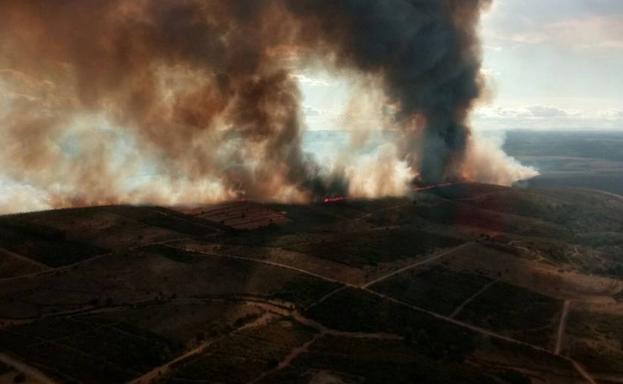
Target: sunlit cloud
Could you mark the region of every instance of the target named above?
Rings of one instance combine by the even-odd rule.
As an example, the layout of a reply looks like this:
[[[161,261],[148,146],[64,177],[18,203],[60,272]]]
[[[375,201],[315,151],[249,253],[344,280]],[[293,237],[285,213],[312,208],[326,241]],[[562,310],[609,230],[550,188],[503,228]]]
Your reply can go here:
[[[482,20],[481,34],[483,41],[484,77],[492,90],[493,97],[488,97],[486,106],[479,106],[472,119],[476,126],[491,128],[509,128],[528,127],[536,129],[623,129],[623,122],[618,112],[623,104],[623,74],[620,69],[623,59],[623,0],[550,0],[546,2],[530,2],[523,0],[497,0]]]

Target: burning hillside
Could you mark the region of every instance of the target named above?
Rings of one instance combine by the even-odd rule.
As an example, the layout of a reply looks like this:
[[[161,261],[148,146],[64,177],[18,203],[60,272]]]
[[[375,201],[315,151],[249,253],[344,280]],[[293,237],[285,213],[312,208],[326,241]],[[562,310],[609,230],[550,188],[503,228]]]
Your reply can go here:
[[[376,1],[282,0],[88,1],[0,0],[0,96],[2,177],[36,197],[41,205],[54,207],[114,203],[196,203],[244,198],[285,201],[307,201],[319,197],[357,193],[370,197],[395,193],[414,176],[428,183],[485,177],[477,169],[483,157],[472,156],[468,112],[482,91],[479,43],[475,32],[481,10],[488,0],[406,0]],[[319,60],[331,71],[376,79],[383,91],[396,135],[395,153],[368,166],[376,185],[370,186],[365,173],[321,166],[300,147],[303,128],[300,93],[293,75],[294,69]],[[491,172],[508,173],[509,168],[502,157]],[[399,179],[389,177],[401,163],[406,170]]]

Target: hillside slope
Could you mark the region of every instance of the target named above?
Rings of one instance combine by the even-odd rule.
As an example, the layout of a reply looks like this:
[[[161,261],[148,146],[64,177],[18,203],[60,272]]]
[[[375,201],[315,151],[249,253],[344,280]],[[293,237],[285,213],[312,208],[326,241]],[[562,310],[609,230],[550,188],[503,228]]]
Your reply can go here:
[[[414,193],[408,198],[302,205],[290,205],[235,202],[216,206],[179,208],[113,206],[61,210],[0,217],[0,363],[0,382],[9,381],[21,370],[31,382],[107,382],[334,383],[531,383],[623,382],[623,198],[580,190],[531,190],[461,183]]]

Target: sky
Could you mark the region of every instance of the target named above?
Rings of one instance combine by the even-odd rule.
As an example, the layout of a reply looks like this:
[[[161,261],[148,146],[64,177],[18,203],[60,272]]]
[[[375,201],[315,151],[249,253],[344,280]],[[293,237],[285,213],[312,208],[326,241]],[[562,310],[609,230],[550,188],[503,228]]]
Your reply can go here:
[[[483,72],[488,84],[487,97],[476,107],[472,116],[472,126],[477,130],[535,129],[541,130],[586,129],[604,130],[623,129],[623,0],[493,0],[493,4],[483,15],[480,32],[483,46]],[[344,121],[344,107],[352,99],[366,93],[345,79],[317,70],[303,70],[297,76],[304,98],[304,111],[309,129],[338,129]]]

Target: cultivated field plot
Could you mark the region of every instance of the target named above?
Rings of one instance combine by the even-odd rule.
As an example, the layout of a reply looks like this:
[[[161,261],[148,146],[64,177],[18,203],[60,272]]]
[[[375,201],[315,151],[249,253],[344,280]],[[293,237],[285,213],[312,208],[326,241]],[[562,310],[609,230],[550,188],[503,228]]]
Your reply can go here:
[[[126,381],[153,367],[171,359],[182,351],[180,344],[172,343],[151,332],[123,323],[89,321],[85,319],[78,320],[62,319],[51,319],[13,328],[9,331],[0,331],[0,343],[2,349],[25,359],[31,364],[40,368],[51,375],[67,381],[75,381],[93,383],[105,383]]]
[[[497,372],[496,377],[502,378],[504,383],[521,383],[584,384],[588,381],[581,376],[571,362],[563,357],[527,346],[492,338],[481,344],[478,349],[468,357],[467,362],[471,365],[476,365],[486,372],[492,371]]]
[[[452,253],[451,257],[443,258],[440,262],[443,266],[454,271],[468,273],[483,276],[529,290],[547,296],[559,299],[580,299],[590,296],[611,296],[620,292],[623,285],[620,280],[583,273],[583,268],[576,266],[575,259],[584,259],[583,263],[594,262],[594,266],[598,264],[598,260],[592,259],[589,254],[578,253],[569,264],[553,264],[550,258],[540,257],[542,253],[536,253],[535,239],[510,240],[500,241],[477,241]],[[532,258],[526,257],[525,253],[533,256]],[[543,248],[542,252],[547,253],[547,248]]]
[[[250,328],[239,332],[225,339],[220,340],[211,345],[200,355],[187,362],[180,363],[176,368],[176,373],[165,382],[173,383],[206,382],[229,384],[247,383],[258,377],[264,372],[277,367],[280,361],[290,354],[292,350],[302,345],[313,338],[315,331],[290,320],[282,319],[273,322],[261,328]]]
[[[619,314],[590,312],[586,311],[573,310],[568,315],[565,340],[562,352],[582,362],[590,370],[596,374],[613,375],[623,375],[623,316]]]
[[[449,362],[466,360],[488,372],[495,372],[494,376],[501,378],[505,377],[513,383],[512,378],[526,376],[552,383],[584,383],[582,379],[569,361],[542,350],[535,349],[529,346],[502,340],[479,333],[373,295],[361,290],[349,289],[337,294],[318,306],[309,310],[307,315],[325,325],[342,331],[371,333],[378,332],[402,335],[405,343],[411,346],[420,355],[431,360]],[[540,334],[530,341],[537,345],[544,340],[548,340],[550,335],[537,330]],[[340,308],[349,308],[349,316],[340,316]],[[517,332],[508,335],[518,339],[528,332]],[[521,382],[529,383],[524,377]],[[295,377],[301,372],[294,372]],[[551,326],[547,331],[552,332]]]
[[[435,266],[424,268],[418,268],[401,273],[372,286],[371,289],[416,306],[449,316],[461,305],[471,297],[488,286],[495,280],[475,274],[452,271],[440,266]]]
[[[111,207],[99,207],[68,209],[42,213],[36,212],[16,216],[14,220],[21,222],[24,228],[48,228],[60,237],[84,243],[94,244],[105,248],[119,250],[130,247],[135,247],[146,244],[194,236],[200,237],[213,235],[218,233],[220,227],[213,223],[190,216],[186,216],[171,210],[155,207],[109,206]]]
[[[0,318],[21,319],[62,312],[88,309],[110,303],[115,306],[182,298],[204,298],[248,296],[285,301],[294,305],[307,306],[340,285],[333,283],[296,271],[252,261],[242,260],[221,256],[208,256],[163,246],[152,246],[145,249],[111,255],[60,273],[51,273],[36,279],[26,279],[14,282],[0,281]]]
[[[20,223],[11,223],[9,224],[0,222],[0,247],[15,253],[51,267],[58,267],[67,265],[82,261],[107,252],[104,249],[87,243],[66,240],[63,232],[41,226],[32,226]]]
[[[559,215],[569,211],[569,202],[561,196],[548,196],[536,191],[477,184],[457,184],[429,190],[429,193],[481,209],[515,215],[535,218],[547,221],[558,222]]]
[[[603,192],[577,189],[544,189],[542,190],[536,190],[541,197],[547,199],[555,198],[563,200],[565,209],[561,210],[558,217],[559,222],[572,230],[577,234],[585,234],[605,232],[620,232],[623,228],[623,200],[620,195],[608,194]]]
[[[279,234],[298,234],[330,232],[349,232],[366,230],[376,227],[367,221],[372,217],[382,212],[394,212],[413,204],[409,199],[401,198],[387,198],[374,200],[364,200],[350,199],[336,203],[328,204],[287,205],[281,204],[271,204],[266,206],[287,216],[288,221],[280,226]]]
[[[524,236],[552,237],[571,240],[573,233],[566,227],[539,219],[510,214],[508,213],[475,207],[467,201],[436,198],[425,200],[414,212],[421,218],[442,226],[453,226],[457,229],[471,229],[493,234],[502,233]],[[434,193],[433,189],[426,193]]]
[[[197,237],[209,236],[214,234],[224,228],[222,226],[190,216],[182,214],[176,211],[157,207],[145,207],[141,208],[131,208],[121,210],[118,214],[125,217],[133,219],[148,226],[161,228],[166,230]],[[126,207],[117,207],[121,209]]]
[[[299,272],[279,267],[251,261],[236,259],[225,256],[209,256],[164,246],[149,247],[148,252],[168,259],[176,264],[176,270],[171,273],[165,286],[170,286],[169,290],[186,297],[205,296],[238,295],[246,295],[257,296],[269,299],[277,299],[304,306],[309,304],[340,285],[330,282]]]
[[[172,299],[165,303],[152,303],[144,305],[131,306],[109,311],[102,311],[80,317],[86,321],[101,324],[109,323],[124,324],[131,324],[137,328],[153,333],[175,345],[182,345],[186,348],[190,348],[201,342],[227,333],[260,317],[265,311],[256,306],[242,302],[212,301],[207,301],[196,299]]]
[[[375,228],[376,226],[367,222],[368,218],[376,212],[396,209],[411,203],[405,199],[384,199],[376,201],[349,200],[334,204],[285,205],[281,204],[268,204],[262,205],[247,203],[243,206],[256,206],[252,209],[257,212],[268,210],[273,213],[269,215],[278,215],[282,218],[274,221],[269,225],[250,231],[245,230],[227,233],[218,239],[225,244],[249,246],[278,247],[286,248],[291,245],[320,241],[337,233],[352,232],[365,232]]]
[[[440,383],[492,384],[497,382],[493,378],[474,367],[451,361],[434,361],[418,353],[417,348],[402,341],[370,339],[360,339],[327,335],[322,337],[311,345],[308,351],[295,360],[290,367],[266,377],[260,383],[291,383],[296,384],[319,383]]]
[[[328,327],[336,330],[349,332],[388,333],[400,335],[418,347],[419,352],[434,359],[461,360],[471,353],[482,340],[478,334],[470,330],[436,318],[430,315],[396,303],[363,290],[355,289],[346,289],[307,311],[306,315]],[[346,316],[344,312],[344,308],[348,308]]]
[[[457,319],[483,328],[488,329],[525,341],[548,348],[553,347],[553,339],[562,307],[562,301],[555,299],[521,288],[498,281],[493,288],[485,291],[465,306],[457,315]]]
[[[396,229],[384,229],[361,232],[337,232],[314,236],[311,240],[298,243],[285,244],[281,241],[279,245],[286,249],[342,263],[356,267],[360,267],[410,258],[422,257],[436,250],[456,246],[462,243],[461,239],[418,230]]]
[[[239,230],[249,230],[261,228],[275,224],[282,224],[288,220],[284,213],[270,209],[264,205],[251,202],[232,202],[208,207],[185,210],[183,212],[189,215],[223,225],[224,226]]]
[[[8,278],[40,272],[46,270],[47,266],[36,262],[30,259],[5,250],[0,249],[0,279]]]
[[[238,245],[231,245],[184,240],[184,241],[169,244],[169,246],[195,252],[228,256],[252,259],[273,263],[280,264],[299,269],[338,281],[353,284],[363,284],[366,280],[366,274],[362,269],[349,266],[342,263],[313,256],[276,247],[254,247]]]

